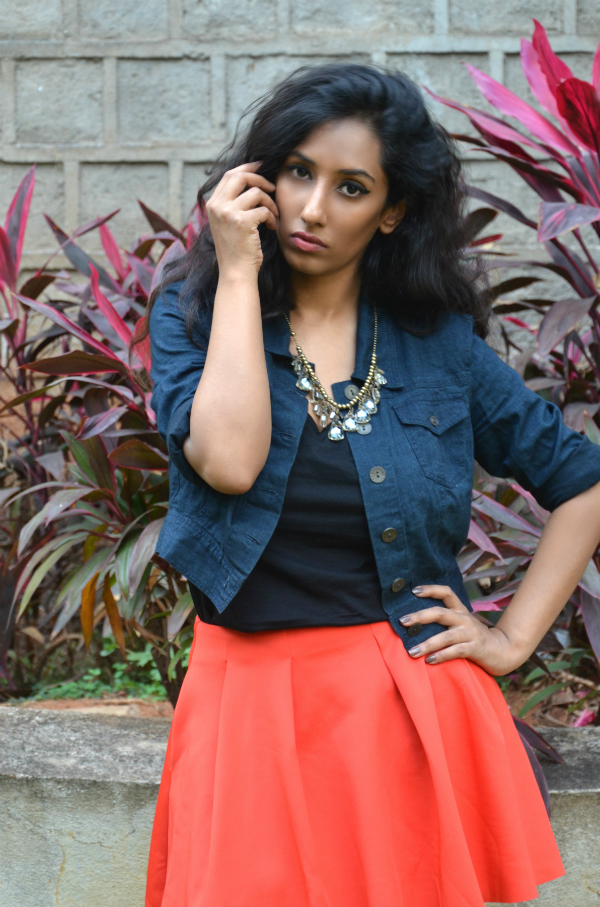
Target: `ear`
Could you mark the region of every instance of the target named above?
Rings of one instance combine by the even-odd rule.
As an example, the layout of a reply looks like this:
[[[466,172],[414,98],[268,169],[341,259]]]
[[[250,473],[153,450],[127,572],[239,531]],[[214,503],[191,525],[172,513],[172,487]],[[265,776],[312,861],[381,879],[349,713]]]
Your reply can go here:
[[[393,231],[403,219],[406,213],[406,203],[403,199],[395,205],[385,210],[382,221],[380,222],[379,229],[384,235],[390,235]]]

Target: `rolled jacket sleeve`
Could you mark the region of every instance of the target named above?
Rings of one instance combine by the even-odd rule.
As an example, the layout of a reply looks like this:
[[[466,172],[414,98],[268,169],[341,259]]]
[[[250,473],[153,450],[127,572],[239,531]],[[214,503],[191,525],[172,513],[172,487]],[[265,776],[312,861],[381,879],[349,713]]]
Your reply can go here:
[[[153,386],[152,397],[152,406],[156,414],[158,431],[166,442],[171,461],[187,480],[197,485],[205,484],[203,480],[190,466],[183,453],[183,444],[190,430],[190,418],[193,399],[202,374],[206,358],[208,339],[200,334],[192,340],[187,333],[185,312],[179,301],[180,282],[166,288],[156,300],[150,316],[150,335],[152,360],[151,377]]]
[[[473,426],[475,459],[489,474],[499,477],[514,477],[545,508],[550,511],[600,481],[600,447],[564,424],[560,409],[527,388],[519,374],[502,360],[480,337],[474,335],[472,353],[471,421]]]

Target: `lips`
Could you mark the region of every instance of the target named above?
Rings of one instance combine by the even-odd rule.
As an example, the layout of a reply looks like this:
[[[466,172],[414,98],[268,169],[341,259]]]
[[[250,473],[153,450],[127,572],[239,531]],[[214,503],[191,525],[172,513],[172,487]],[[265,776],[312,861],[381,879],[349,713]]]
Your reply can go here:
[[[291,241],[296,247],[302,251],[309,252],[318,252],[328,247],[325,243],[317,237],[313,235],[299,231],[291,234]]]

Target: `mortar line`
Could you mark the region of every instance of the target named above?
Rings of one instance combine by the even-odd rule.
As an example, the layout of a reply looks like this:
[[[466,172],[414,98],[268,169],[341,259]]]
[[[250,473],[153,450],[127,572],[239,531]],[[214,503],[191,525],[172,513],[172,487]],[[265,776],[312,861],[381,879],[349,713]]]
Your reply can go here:
[[[387,54],[385,50],[376,50],[371,55],[371,60],[374,65],[384,67],[387,65]]]
[[[564,0],[564,33],[567,35],[577,35],[577,0]]]
[[[505,56],[503,51],[498,49],[491,49],[489,52],[489,73],[497,82],[504,83],[504,64]]]
[[[78,226],[79,212],[79,169],[80,165],[78,160],[65,160],[63,163],[63,169],[65,192],[64,202],[65,210],[65,229],[69,234]]]
[[[16,123],[15,94],[15,72],[16,68],[15,61],[11,59],[2,59],[1,64],[1,84],[2,88],[0,101],[2,113],[2,138],[3,144],[14,144],[16,141]]]
[[[434,11],[434,35],[447,35],[449,31],[449,0],[435,0]]]
[[[169,37],[175,40],[179,40],[182,38],[183,28],[183,13],[182,0],[168,0]]]
[[[116,58],[104,58],[103,63],[103,132],[105,144],[110,145],[117,144],[117,68],[118,62]]]
[[[277,0],[277,24],[279,33],[286,33],[290,30],[291,18],[290,0]]]

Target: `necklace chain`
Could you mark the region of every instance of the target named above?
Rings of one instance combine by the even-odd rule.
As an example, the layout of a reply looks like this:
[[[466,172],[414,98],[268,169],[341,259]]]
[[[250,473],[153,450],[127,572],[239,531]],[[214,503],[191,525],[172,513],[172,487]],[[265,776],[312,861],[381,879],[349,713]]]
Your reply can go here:
[[[326,391],[307,359],[299,344],[289,318],[285,315],[298,354],[292,361],[292,366],[297,376],[296,386],[307,394],[309,400],[324,427],[328,418],[332,419],[328,434],[330,440],[343,440],[345,431],[357,431],[364,434],[371,432],[370,419],[377,411],[377,404],[380,399],[379,387],[387,382],[383,370],[378,367],[376,354],[377,340],[377,311],[374,307],[374,338],[370,366],[365,382],[348,403],[338,404]]]

